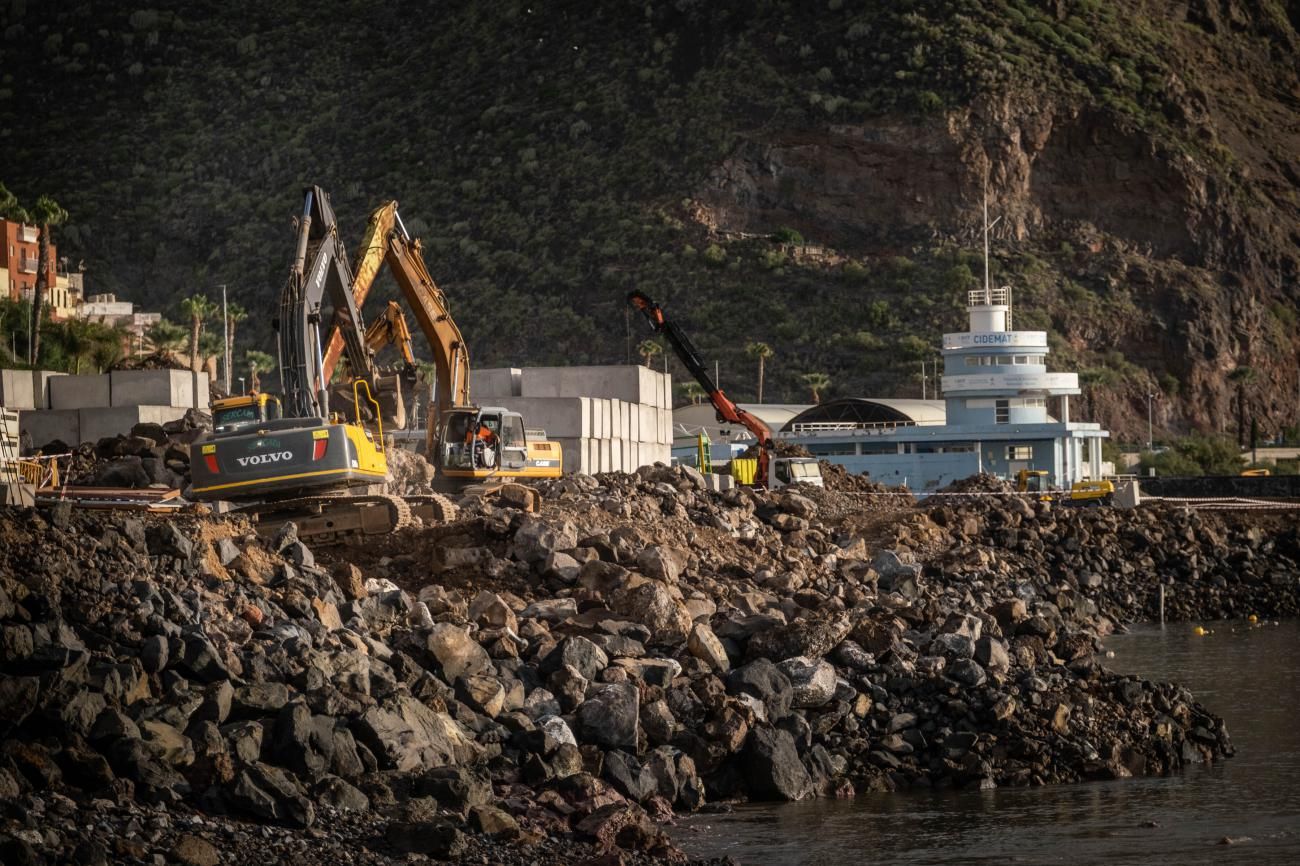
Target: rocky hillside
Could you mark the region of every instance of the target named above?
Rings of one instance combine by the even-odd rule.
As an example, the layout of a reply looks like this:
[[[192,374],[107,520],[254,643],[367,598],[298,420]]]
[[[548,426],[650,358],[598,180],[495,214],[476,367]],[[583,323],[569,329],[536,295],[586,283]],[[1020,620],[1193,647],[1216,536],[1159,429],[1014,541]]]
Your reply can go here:
[[[269,311],[293,249],[287,226],[306,182],[328,187],[351,239],[371,206],[396,196],[454,304],[480,364],[623,361],[644,336],[622,309],[625,290],[638,286],[671,303],[738,397],[751,397],[757,376],[743,345],[757,339],[773,345],[767,399],[805,400],[802,373],[829,373],[829,395],[919,395],[920,361],[932,359],[941,332],[960,325],[962,296],[981,272],[977,236],[984,188],[997,216],[993,278],[1015,289],[1018,325],[1051,329],[1057,366],[1085,372],[1088,412],[1123,434],[1137,431],[1148,392],[1159,393],[1157,425],[1169,429],[1235,430],[1239,401],[1266,435],[1296,424],[1300,152],[1295,55],[1300,7],[1295,1],[1188,0],[1170,5],[1134,0],[954,0],[782,2],[603,5],[562,2],[444,3],[434,12],[327,0],[267,5],[165,0],[147,8],[6,1],[0,50],[0,128],[4,181],[24,199],[49,190],[73,212],[60,251],[87,264],[90,285],[173,310],[180,295],[225,282],[250,309]],[[243,342],[266,345],[269,331],[246,326]]]

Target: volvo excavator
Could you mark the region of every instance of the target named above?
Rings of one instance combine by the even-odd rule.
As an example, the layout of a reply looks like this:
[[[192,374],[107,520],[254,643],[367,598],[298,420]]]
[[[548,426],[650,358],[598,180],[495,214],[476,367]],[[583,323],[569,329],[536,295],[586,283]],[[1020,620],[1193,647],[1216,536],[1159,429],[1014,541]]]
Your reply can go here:
[[[655,332],[664,335],[683,364],[704,390],[713,406],[719,423],[739,424],[755,436],[757,447],[757,464],[752,481],[753,486],[774,489],[796,483],[824,486],[818,462],[814,458],[796,457],[775,457],[772,430],[763,420],[739,407],[714,383],[697,349],[677,324],[668,320],[660,306],[642,292],[634,291],[628,294],[628,302],[643,314]],[[748,479],[736,478],[744,484]]]
[[[279,398],[259,393],[217,401],[213,407],[214,432],[194,443],[197,459],[192,460],[192,495],[199,500],[232,502],[256,518],[259,532],[272,533],[287,520],[297,523],[300,537],[336,538],[355,533],[369,534],[393,531],[411,522],[413,506],[421,509],[423,517],[444,521],[455,520],[456,507],[442,496],[398,497],[379,492],[390,478],[383,418],[403,414],[399,389],[396,406],[382,409],[376,397],[383,377],[375,364],[352,290],[353,280],[328,195],[318,186],[306,189],[292,270],[281,295],[276,328],[283,390]],[[332,390],[323,360],[326,328],[337,331],[353,375],[345,400],[337,387]]]
[[[436,471],[435,485],[442,490],[463,490],[469,487],[515,479],[560,477],[563,459],[559,443],[530,438],[520,414],[501,407],[478,406],[471,401],[469,352],[459,328],[451,315],[445,294],[434,282],[423,259],[420,242],[408,233],[394,200],[374,210],[368,221],[354,268],[352,299],[358,309],[363,305],[383,264],[387,264],[432,350],[435,372],[435,389],[427,419],[425,452]],[[399,305],[389,301],[382,331],[373,323],[368,333],[374,335],[373,347],[387,340],[409,345],[410,331]],[[343,322],[330,333],[322,363],[328,378],[347,346]]]

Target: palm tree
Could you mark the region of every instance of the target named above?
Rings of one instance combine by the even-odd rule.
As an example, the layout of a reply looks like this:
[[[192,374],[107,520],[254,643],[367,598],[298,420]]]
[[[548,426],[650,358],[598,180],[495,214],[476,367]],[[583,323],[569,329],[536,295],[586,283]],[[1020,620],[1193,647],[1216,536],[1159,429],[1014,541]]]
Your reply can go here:
[[[801,375],[801,379],[811,391],[814,404],[820,404],[820,393],[828,388],[831,384],[831,380],[828,374],[820,372],[812,372]]]
[[[30,214],[31,218],[40,228],[38,236],[38,256],[37,273],[35,283],[32,316],[32,338],[30,363],[35,365],[39,359],[40,337],[40,326],[44,296],[50,285],[49,250],[51,227],[67,222],[69,213],[49,196],[43,194],[37,200]]]
[[[685,398],[689,400],[694,404],[700,404],[703,398],[707,395],[704,389],[698,382],[692,381],[686,381],[682,387],[682,391]]]
[[[85,319],[75,318],[50,326],[47,336],[63,350],[63,354],[73,360],[73,374],[80,374],[83,360],[92,353],[96,345],[98,335],[95,324]]]
[[[275,360],[270,354],[262,351],[249,349],[245,355],[245,360],[248,366],[250,391],[260,391],[260,372],[270,370],[274,366]]]
[[[125,355],[124,342],[126,335],[122,329],[100,324],[95,324],[95,331],[90,352],[90,359],[97,372],[101,373],[107,370],[122,359]]]
[[[204,296],[196,294],[182,300],[180,304],[182,310],[190,319],[189,353],[191,370],[198,373],[202,368],[200,352],[200,339],[205,321],[212,316],[216,309],[215,305]]]
[[[638,352],[644,360],[645,364],[648,368],[652,366],[652,362],[654,358],[662,353],[662,347],[657,341],[648,339],[641,342],[638,347]]]
[[[759,360],[758,375],[757,402],[761,404],[763,400],[765,365],[766,360],[774,355],[774,351],[769,344],[761,342],[751,342],[746,347],[746,354]]]
[[[162,319],[148,328],[145,335],[154,350],[172,354],[187,346],[187,334],[185,327],[165,319]]]
[[[1246,427],[1246,400],[1245,391],[1247,385],[1255,382],[1259,377],[1258,371],[1254,368],[1249,366],[1239,366],[1227,375],[1228,380],[1237,383],[1237,438],[1239,447],[1245,447]]]
[[[212,331],[205,331],[200,338],[199,353],[202,362],[200,369],[206,371],[212,383],[218,382],[217,374],[218,360],[224,352],[224,346],[220,333]]]
[[[234,361],[234,354],[235,336],[237,325],[247,319],[249,315],[248,311],[240,305],[235,303],[231,303],[227,305],[226,315],[227,327],[227,342],[231,356],[231,361]]]

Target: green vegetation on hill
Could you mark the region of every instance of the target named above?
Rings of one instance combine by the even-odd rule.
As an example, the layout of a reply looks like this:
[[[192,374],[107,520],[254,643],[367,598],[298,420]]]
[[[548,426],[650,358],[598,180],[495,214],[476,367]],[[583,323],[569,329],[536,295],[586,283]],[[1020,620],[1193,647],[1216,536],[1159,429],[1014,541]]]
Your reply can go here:
[[[700,201],[740,144],[793,132],[902,123],[938,130],[976,101],[997,96],[1097,112],[1141,136],[1163,161],[1184,161],[1215,181],[1215,195],[1250,199],[1241,160],[1204,118],[1211,74],[1184,62],[1190,49],[1208,44],[1249,60],[1294,45],[1294,27],[1281,3],[1266,0],[1229,27],[1196,6],[1182,22],[1136,1],[933,0],[709,3],[447,2],[430,8],[330,0],[266,4],[168,0],[145,6],[0,0],[6,13],[0,50],[0,137],[6,182],[17,191],[52,190],[73,216],[56,238],[62,255],[85,260],[91,290],[117,293],[183,321],[178,299],[223,283],[253,315],[238,334],[245,347],[270,347],[269,317],[292,254],[291,224],[303,185],[315,182],[330,190],[351,247],[370,208],[395,196],[411,231],[423,238],[431,271],[447,291],[478,365],[632,362],[645,332],[622,303],[628,289],[641,288],[666,304],[722,369],[723,384],[737,398],[753,398],[758,370],[744,346],[758,340],[773,346],[764,389],[769,400],[807,400],[811,372],[830,378],[823,399],[852,394],[920,396],[921,363],[935,360],[940,333],[961,326],[964,294],[983,274],[966,213],[945,216],[943,224],[882,225],[864,200],[859,224],[820,238],[801,225],[774,224],[751,236],[713,232],[698,219]],[[1085,256],[1077,220],[995,246],[994,279],[1016,286],[1019,325],[1051,331],[1057,370],[1074,364],[1109,389],[1141,393],[1163,373],[1174,391],[1193,378],[1149,346],[1126,354],[1098,317],[1133,318],[1151,299],[1126,286],[1127,273],[1149,270],[1138,245],[1108,238]],[[1200,286],[1175,263],[1165,282]],[[967,176],[997,154],[968,154]],[[1275,301],[1284,316],[1295,305],[1283,295]]]

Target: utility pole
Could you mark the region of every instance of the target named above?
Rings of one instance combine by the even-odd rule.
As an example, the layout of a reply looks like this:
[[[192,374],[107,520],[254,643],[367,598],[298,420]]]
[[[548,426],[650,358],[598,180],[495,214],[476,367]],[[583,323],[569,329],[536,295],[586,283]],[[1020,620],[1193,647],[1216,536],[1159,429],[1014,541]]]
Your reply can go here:
[[[925,362],[923,360],[920,362],[921,367],[922,400],[927,399],[927,379]]]
[[[229,396],[231,387],[231,378],[230,353],[231,353],[226,284],[221,284],[222,298],[223,338],[224,384],[225,393]]]

